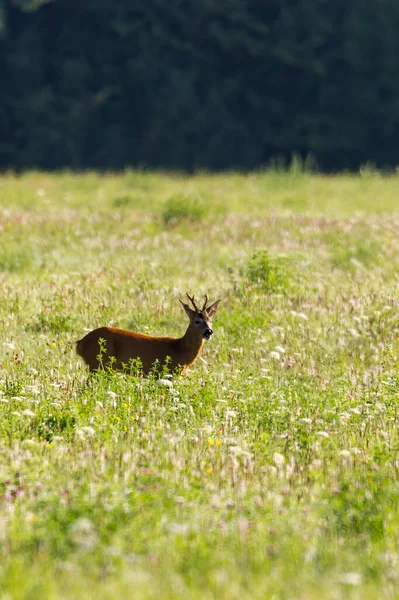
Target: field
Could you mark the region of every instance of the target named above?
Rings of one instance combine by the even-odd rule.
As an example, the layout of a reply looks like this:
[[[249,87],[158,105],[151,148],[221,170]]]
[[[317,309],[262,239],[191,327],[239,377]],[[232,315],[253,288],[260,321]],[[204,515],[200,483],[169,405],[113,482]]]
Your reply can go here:
[[[398,433],[399,261],[399,176],[385,176],[366,168],[361,174],[330,177],[308,174],[295,164],[290,170],[240,174],[183,176],[130,171],[120,174],[5,174],[0,177],[0,597],[5,599],[106,598],[327,600],[346,598],[362,599],[399,599],[399,437]],[[74,342],[95,326],[111,325],[156,335],[183,335],[188,322],[178,300],[187,293],[223,300],[213,322],[215,334],[185,377],[142,378],[104,371],[87,383],[87,370],[74,352]]]

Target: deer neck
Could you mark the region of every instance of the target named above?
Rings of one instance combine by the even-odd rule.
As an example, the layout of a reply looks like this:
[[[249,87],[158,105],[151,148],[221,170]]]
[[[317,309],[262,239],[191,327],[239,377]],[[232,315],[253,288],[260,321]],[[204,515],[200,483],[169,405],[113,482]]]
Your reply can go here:
[[[204,344],[204,339],[198,332],[195,328],[189,325],[184,335],[181,339],[181,347],[184,354],[187,362],[191,362],[198,355],[202,348]]]

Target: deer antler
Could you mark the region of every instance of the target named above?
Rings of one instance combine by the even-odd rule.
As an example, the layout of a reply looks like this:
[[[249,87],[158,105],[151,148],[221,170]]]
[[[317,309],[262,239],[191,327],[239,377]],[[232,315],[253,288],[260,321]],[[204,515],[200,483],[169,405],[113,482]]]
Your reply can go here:
[[[206,310],[207,305],[208,301],[208,299],[207,295],[203,296],[205,297],[205,301],[202,309],[202,312]]]
[[[186,293],[187,296],[189,300],[192,304],[196,312],[200,312],[197,307],[195,303],[194,296],[190,297],[188,293]]]

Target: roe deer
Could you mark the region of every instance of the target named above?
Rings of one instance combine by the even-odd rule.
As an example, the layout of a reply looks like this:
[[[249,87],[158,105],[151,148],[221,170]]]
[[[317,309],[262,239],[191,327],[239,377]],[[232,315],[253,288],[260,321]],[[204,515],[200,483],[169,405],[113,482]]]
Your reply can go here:
[[[180,369],[183,374],[199,354],[205,341],[212,336],[212,319],[218,308],[220,300],[207,307],[207,295],[202,309],[198,309],[193,298],[186,294],[194,309],[180,300],[183,307],[190,320],[189,325],[183,337],[179,338],[167,337],[154,337],[131,331],[109,327],[103,327],[93,330],[76,343],[77,354],[82,357],[91,372],[103,367],[109,367],[119,370],[128,370],[130,361],[136,359],[140,360],[143,373],[148,375],[157,360],[161,366],[167,363],[169,368],[174,371]]]

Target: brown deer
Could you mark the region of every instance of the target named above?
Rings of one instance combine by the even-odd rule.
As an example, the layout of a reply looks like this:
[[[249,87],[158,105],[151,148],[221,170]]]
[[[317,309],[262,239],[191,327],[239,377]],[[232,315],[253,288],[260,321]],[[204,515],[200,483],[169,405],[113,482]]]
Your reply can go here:
[[[183,337],[179,338],[167,337],[154,337],[127,330],[105,327],[97,328],[75,343],[77,354],[82,357],[91,372],[101,368],[108,367],[119,370],[129,370],[132,360],[139,359],[143,373],[148,374],[154,366],[154,362],[161,367],[166,364],[171,371],[181,370],[182,375],[194,361],[200,352],[204,344],[204,340],[209,340],[213,333],[212,328],[212,319],[218,308],[220,299],[208,307],[207,295],[201,310],[196,306],[194,298],[186,294],[194,309],[187,304],[180,301],[190,320],[189,325]]]

